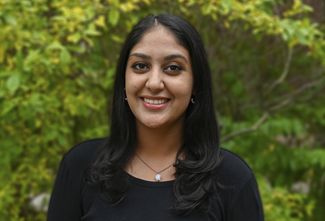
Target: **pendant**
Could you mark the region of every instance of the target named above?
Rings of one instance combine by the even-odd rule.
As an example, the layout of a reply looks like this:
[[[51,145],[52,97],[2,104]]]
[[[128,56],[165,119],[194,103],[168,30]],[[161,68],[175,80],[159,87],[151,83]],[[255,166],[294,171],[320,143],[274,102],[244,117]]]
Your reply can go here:
[[[161,176],[162,175],[158,174],[155,176],[155,179],[158,183],[161,179]]]

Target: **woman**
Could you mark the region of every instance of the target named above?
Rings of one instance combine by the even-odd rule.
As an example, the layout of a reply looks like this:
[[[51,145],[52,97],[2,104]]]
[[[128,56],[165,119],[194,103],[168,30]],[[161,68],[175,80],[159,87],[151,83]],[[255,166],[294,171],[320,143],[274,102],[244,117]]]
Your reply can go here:
[[[163,14],[155,16],[149,16],[136,25],[127,38],[121,52],[116,73],[110,138],[87,141],[76,146],[66,154],[62,161],[52,194],[48,216],[48,221],[101,220],[198,220],[257,221],[264,220],[262,206],[256,182],[253,173],[244,161],[232,153],[219,148],[218,128],[212,102],[211,81],[210,71],[202,41],[194,28],[187,21],[172,15]]]

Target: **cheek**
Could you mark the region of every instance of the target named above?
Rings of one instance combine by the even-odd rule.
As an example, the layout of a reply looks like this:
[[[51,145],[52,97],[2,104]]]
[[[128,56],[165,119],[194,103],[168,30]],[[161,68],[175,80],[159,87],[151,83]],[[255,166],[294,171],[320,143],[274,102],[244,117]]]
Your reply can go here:
[[[125,86],[127,93],[131,91],[132,90],[137,87],[137,84],[135,80],[137,79],[134,78],[134,74],[133,74],[128,70],[127,69],[125,76]]]
[[[144,87],[145,83],[144,77],[142,76],[137,75],[133,73],[126,73],[125,83],[126,93],[129,96],[133,96],[135,95]]]
[[[175,91],[175,93],[179,95],[180,96],[186,97],[190,97],[192,96],[193,88],[193,83],[192,79],[186,79],[178,81],[178,83],[174,85]]]

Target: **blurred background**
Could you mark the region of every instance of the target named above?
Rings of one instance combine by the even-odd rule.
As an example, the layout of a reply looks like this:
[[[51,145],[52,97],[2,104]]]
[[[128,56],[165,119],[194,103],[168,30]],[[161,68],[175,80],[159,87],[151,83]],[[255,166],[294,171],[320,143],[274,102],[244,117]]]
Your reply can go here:
[[[122,44],[127,34],[138,21],[149,14],[170,13],[185,18],[198,30],[204,42],[210,63],[213,76],[215,110],[220,122],[222,146],[241,156],[252,168],[257,178],[263,201],[266,221],[325,221],[325,215],[325,38],[325,2],[321,0],[145,0],[0,0],[0,221],[37,221],[46,220],[47,204],[61,159],[72,146],[84,140],[108,136],[110,100],[116,64]]]

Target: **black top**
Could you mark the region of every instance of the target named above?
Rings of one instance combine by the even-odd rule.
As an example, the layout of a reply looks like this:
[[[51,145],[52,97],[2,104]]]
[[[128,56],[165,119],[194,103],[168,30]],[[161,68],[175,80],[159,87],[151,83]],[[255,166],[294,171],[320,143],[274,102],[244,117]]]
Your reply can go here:
[[[138,220],[145,221],[162,220],[166,221],[179,220],[194,220],[203,221],[207,220],[228,221],[264,221],[262,205],[256,181],[254,175],[249,167],[241,158],[227,150],[222,149],[222,154],[224,157],[221,164],[219,176],[219,182],[225,186],[232,187],[227,190],[223,190],[218,192],[219,197],[215,199],[209,212],[197,211],[184,218],[175,215],[171,209],[173,205],[173,185],[174,181],[158,182],[152,182],[139,179],[129,175],[131,185],[129,191],[126,196],[121,202],[114,206],[110,205],[101,199],[99,195],[99,188],[88,184],[85,180],[83,175],[84,171],[92,161],[96,152],[107,143],[107,139],[97,139],[84,142],[71,149],[63,158],[55,183],[50,202],[48,214],[48,221],[120,221],[124,220],[129,221]]]

